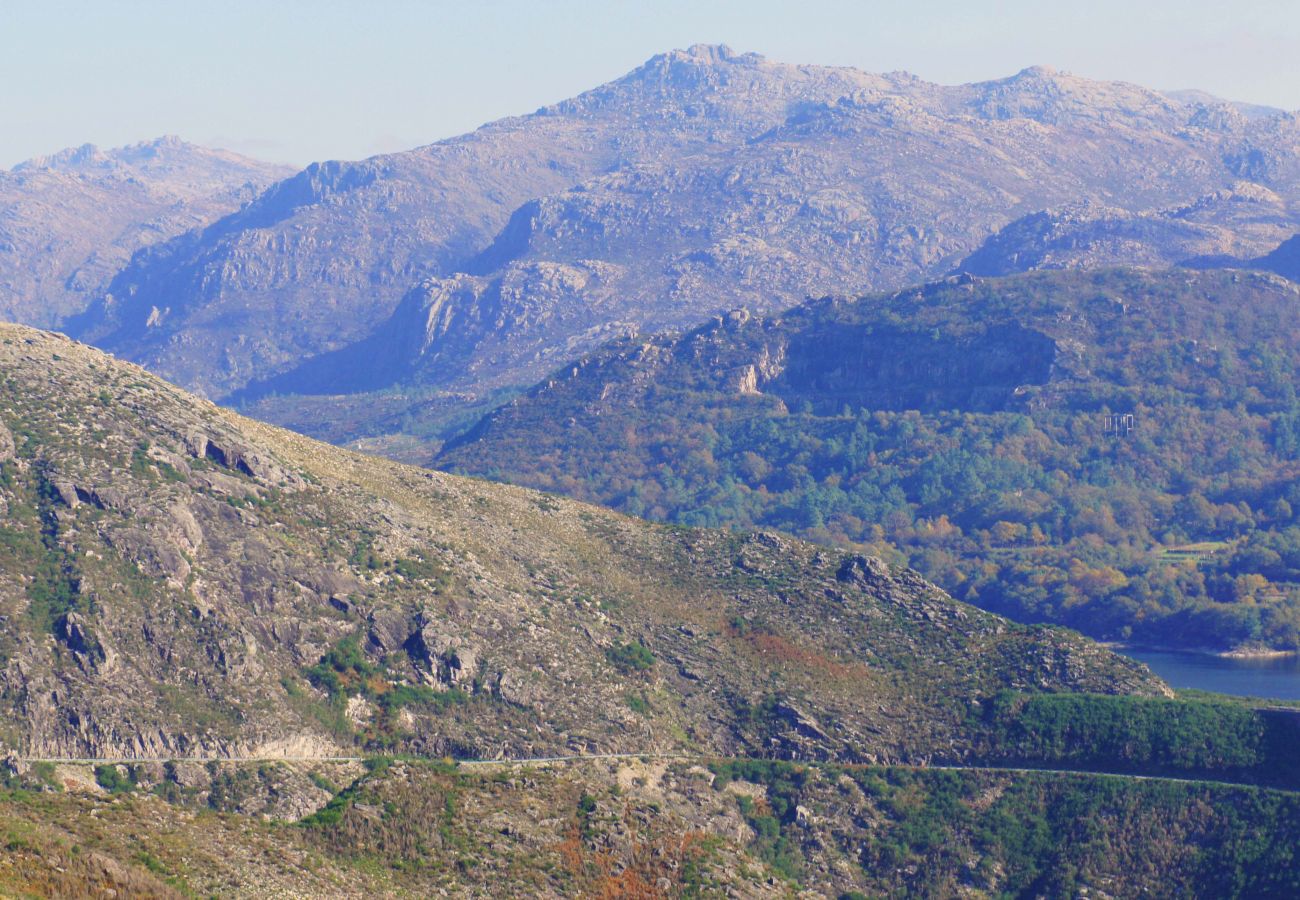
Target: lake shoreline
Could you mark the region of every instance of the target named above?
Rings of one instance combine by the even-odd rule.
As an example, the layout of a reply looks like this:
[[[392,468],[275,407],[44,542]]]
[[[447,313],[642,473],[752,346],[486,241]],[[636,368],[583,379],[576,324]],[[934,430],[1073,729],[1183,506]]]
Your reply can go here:
[[[1110,650],[1121,653],[1127,651],[1169,653],[1181,653],[1215,657],[1222,659],[1257,660],[1282,659],[1300,656],[1300,651],[1292,650],[1275,650],[1238,648],[1231,650],[1217,650],[1209,648],[1181,647],[1111,641],[1101,641],[1100,644]]]
[[[1217,652],[1151,649],[1129,644],[1112,644],[1112,650],[1148,667],[1152,672],[1176,690],[1191,689],[1267,701],[1300,701],[1300,657],[1293,653],[1281,652],[1236,654]]]

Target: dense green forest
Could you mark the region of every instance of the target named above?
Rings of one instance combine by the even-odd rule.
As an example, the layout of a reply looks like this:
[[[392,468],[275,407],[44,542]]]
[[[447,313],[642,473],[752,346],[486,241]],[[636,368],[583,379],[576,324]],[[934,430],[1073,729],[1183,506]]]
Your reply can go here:
[[[1275,275],[1247,272],[1106,270],[1098,272],[1048,272],[990,280],[959,279],[856,301],[821,299],[769,320],[734,314],[688,334],[625,342],[587,359],[490,416],[442,452],[442,467],[576,495],[646,517],[688,524],[778,528],[830,544],[853,545],[916,568],[956,596],[1020,620],[1062,623],[1099,638],[1187,647],[1296,649],[1300,647],[1300,407],[1295,387],[1300,341],[1294,322],[1300,287]]]
[[[1252,783],[1295,789],[1300,788],[1300,761],[1293,750],[1300,739],[1300,709],[1258,709],[1224,700],[1187,698],[1167,699],[1075,694],[1019,694],[1007,692],[988,702],[970,725],[979,736],[974,756],[982,762],[1033,768],[1068,769],[1169,776]]]

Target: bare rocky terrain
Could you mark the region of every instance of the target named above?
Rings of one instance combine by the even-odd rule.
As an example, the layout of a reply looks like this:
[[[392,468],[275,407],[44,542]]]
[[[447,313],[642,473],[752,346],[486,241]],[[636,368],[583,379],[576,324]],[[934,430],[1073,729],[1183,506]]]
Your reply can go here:
[[[1295,232],[1300,132],[1293,114],[1250,114],[1197,95],[1188,101],[1129,84],[1096,82],[1038,66],[997,81],[946,88],[909,76],[777,63],[722,48],[697,47],[658,56],[628,75],[577,98],[425,148],[359,162],[318,165],[269,190],[248,209],[137,257],[76,334],[213,398],[279,396],[250,411],[297,425],[320,417],[304,397],[387,390],[419,418],[432,406],[464,410],[499,390],[517,389],[609,339],[640,331],[689,326],[734,306],[773,312],[813,295],[896,287],[951,270],[976,253],[990,271],[1096,262],[1168,263],[1194,256],[1263,256]],[[357,420],[328,436],[346,439],[382,431],[365,400],[353,405]],[[1078,220],[1097,233],[1056,249]],[[1075,209],[1065,226],[1036,224]]]
[[[142,256],[116,278],[105,300],[77,333],[213,398],[295,367],[302,359],[351,344],[385,321],[405,293],[425,276],[454,272],[487,247],[521,205],[623,167],[735,145],[755,132],[778,125],[793,106],[826,101],[884,81],[853,70],[771,65],[752,55],[702,47],[657,56],[623,79],[532,114],[491,123],[470,134],[409,151],[356,162],[332,162],[312,166],[271,189],[247,209]]]
[[[1160,269],[1178,265],[1204,268],[1229,265],[1271,268],[1259,250],[1296,227],[1288,204],[1278,195],[1253,183],[1241,182],[1230,188],[1201,198],[1184,206],[1133,213],[1116,207],[1083,204],[1036,212],[1013,222],[989,238],[977,250],[954,267],[954,271],[984,276],[1006,275],[1034,270],[1099,268],[1126,264]]]
[[[82,312],[103,293],[109,281],[137,251],[202,226],[239,208],[276,180],[292,173],[291,168],[260,162],[227,151],[207,149],[170,137],[107,151],[88,145],[28,161],[0,174],[0,318],[43,327],[53,327]]]

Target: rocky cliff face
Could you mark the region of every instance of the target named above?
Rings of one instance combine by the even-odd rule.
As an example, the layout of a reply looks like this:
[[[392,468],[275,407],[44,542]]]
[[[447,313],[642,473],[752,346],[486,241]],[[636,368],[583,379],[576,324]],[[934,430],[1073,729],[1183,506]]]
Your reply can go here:
[[[877,760],[961,755],[967,710],[1004,688],[1161,693],[1165,687],[1142,668],[1065,633],[1022,628],[953,601],[912,573],[772,535],[665,529],[565,500],[364,458],[239,418],[80,344],[29,329],[6,325],[0,332],[0,506],[0,613],[6,622],[0,649],[0,741],[33,755],[146,757],[253,753],[310,757],[357,746],[482,756],[683,748]]]
[[[1133,85],[1094,82],[1040,67],[994,82],[945,88],[905,75],[777,64],[720,48],[699,47],[658,56],[628,76],[564,103],[420,150],[362,162],[313,168],[269,192],[245,212],[135,260],[81,335],[213,397],[354,392],[388,384],[461,393],[524,385],[616,334],[693,325],[738,304],[761,312],[786,308],[810,295],[894,287],[946,272],[1001,229],[1024,216],[1081,203],[1112,210],[1126,225],[1089,258],[1138,263],[1212,253],[1261,254],[1295,231],[1297,125],[1291,115],[1249,118],[1227,105],[1187,103]],[[1000,251],[998,269],[1054,264],[1041,251]]]
[[[293,170],[249,159],[230,152],[201,148],[170,137],[105,152],[90,145],[31,160],[0,174],[0,318],[48,327],[84,311],[136,251],[165,241],[238,209],[271,183]]]

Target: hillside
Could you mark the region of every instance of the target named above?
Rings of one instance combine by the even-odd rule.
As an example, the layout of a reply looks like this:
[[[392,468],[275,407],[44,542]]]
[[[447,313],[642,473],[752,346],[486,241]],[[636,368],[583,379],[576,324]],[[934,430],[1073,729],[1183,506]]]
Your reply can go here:
[[[81,312],[101,296],[112,276],[126,265],[136,251],[163,242],[233,212],[291,169],[167,138],[105,151],[89,145],[30,160],[0,174],[0,318],[50,328]]]
[[[1273,271],[1300,284],[1300,234],[1289,239],[1264,256],[1254,261],[1255,266]]]
[[[22,895],[183,896],[808,896],[1099,891],[1213,896],[1294,889],[1295,793],[1259,785],[1296,786],[1294,713],[1176,697],[1144,668],[1065,630],[1020,626],[953,600],[909,571],[764,531],[746,535],[654,525],[565,499],[367,458],[236,416],[82,344],[21,326],[0,325],[0,704],[5,755],[0,771],[0,892]],[[1144,780],[1069,771],[1143,773]]]
[[[492,758],[589,751],[738,753],[879,761],[960,758],[974,746],[969,711],[1005,689],[1163,694],[1168,690],[1142,667],[1065,632],[1018,626],[954,601],[910,571],[768,533],[745,535],[655,526],[575,502],[362,457],[234,416],[82,344],[16,326],[4,326],[0,339],[3,384],[0,441],[0,612],[7,624],[0,645],[0,742],[34,756],[323,755],[354,747]]]
[[[1114,270],[1042,273],[999,279],[956,278],[892,294],[814,301],[780,316],[758,319],[740,310],[691,332],[624,341],[559,371],[523,397],[491,414],[437,457],[438,466],[564,492],[653,518],[689,524],[777,527],[832,545],[855,545],[911,565],[962,599],[1022,620],[1065,623],[1100,638],[1222,649],[1300,648],[1300,530],[1294,518],[1300,412],[1293,387],[1300,351],[1292,324],[1300,295],[1297,285],[1267,273]]]
[[[1081,269],[1133,264],[1160,269],[1180,264],[1192,267],[1248,267],[1271,268],[1267,256],[1252,260],[1258,250],[1294,226],[1288,203],[1282,197],[1255,184],[1239,183],[1234,188],[1208,195],[1184,206],[1134,213],[1111,207],[1080,205],[1036,212],[1015,221],[987,239],[977,250],[954,267],[954,272],[993,277],[1044,269]]]
[[[77,327],[76,334],[208,396],[331,395],[395,388],[416,417],[445,405],[461,410],[494,389],[517,388],[612,337],[667,327],[688,327],[736,304],[773,312],[813,295],[896,287],[945,272],[1012,221],[1045,209],[1090,202],[1136,215],[1201,203],[1210,244],[1258,256],[1295,232],[1296,119],[1286,115],[1249,119],[1227,105],[1187,104],[1133,85],[1095,82],[1040,67],[986,83],[945,87],[908,76],[775,63],[722,48],[698,47],[657,56],[626,76],[571,100],[418,150],[357,162],[318,165],[271,189],[244,211],[137,258],[109,287],[113,298]],[[1212,201],[1225,195],[1276,195],[1276,202],[1255,205]],[[1180,255],[1185,245],[1154,233],[1156,255]],[[292,401],[256,410],[288,422],[297,409]],[[384,426],[361,421],[353,437]],[[373,403],[354,404],[363,418]]]
[[[765,898],[884,896],[970,897],[1029,896],[1286,897],[1300,889],[1300,873],[1293,854],[1300,814],[1296,795],[1251,788],[1022,773],[928,771],[752,762],[627,761],[562,766],[459,767],[407,761],[378,761],[359,777],[338,767],[321,767],[317,778],[347,783],[330,807],[292,827],[226,811],[230,786],[283,787],[294,766],[226,767],[218,777],[228,790],[215,805],[151,795],[152,777],[143,766],[140,789],[108,794],[75,785],[72,766],[56,772],[71,785],[66,793],[0,790],[0,891],[21,896],[84,895],[176,898],[189,896],[472,897],[732,897]]]

